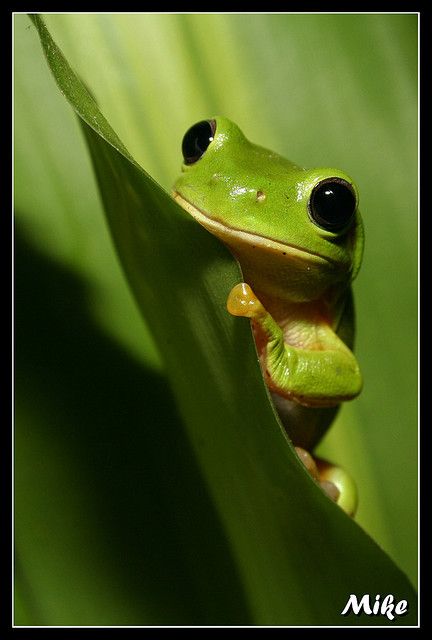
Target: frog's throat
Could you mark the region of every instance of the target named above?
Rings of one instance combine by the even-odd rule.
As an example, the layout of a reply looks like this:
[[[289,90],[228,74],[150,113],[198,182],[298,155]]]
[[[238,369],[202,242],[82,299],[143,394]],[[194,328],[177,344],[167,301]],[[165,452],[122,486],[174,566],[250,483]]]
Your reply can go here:
[[[309,261],[314,260],[318,262],[322,262],[336,266],[337,262],[323,255],[306,250],[298,246],[279,242],[271,238],[255,234],[251,232],[228,226],[212,218],[197,208],[180,195],[177,191],[173,191],[173,199],[194,218],[198,222],[216,236],[228,244],[233,242],[265,248],[268,250],[285,255],[289,258],[295,258]]]

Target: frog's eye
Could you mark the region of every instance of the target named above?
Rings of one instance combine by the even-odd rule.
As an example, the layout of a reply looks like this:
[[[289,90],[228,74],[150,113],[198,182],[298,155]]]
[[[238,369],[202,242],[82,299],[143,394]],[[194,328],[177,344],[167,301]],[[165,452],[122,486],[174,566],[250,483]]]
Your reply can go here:
[[[314,224],[328,231],[339,232],[346,228],[353,218],[356,210],[357,204],[356,196],[352,187],[348,182],[340,178],[333,177],[324,180],[318,183],[314,188],[311,194],[308,206],[309,210],[309,214]]]
[[[216,129],[216,124],[215,120],[205,120],[195,124],[184,134],[182,145],[182,151],[185,164],[193,164],[202,157],[214,137]]]

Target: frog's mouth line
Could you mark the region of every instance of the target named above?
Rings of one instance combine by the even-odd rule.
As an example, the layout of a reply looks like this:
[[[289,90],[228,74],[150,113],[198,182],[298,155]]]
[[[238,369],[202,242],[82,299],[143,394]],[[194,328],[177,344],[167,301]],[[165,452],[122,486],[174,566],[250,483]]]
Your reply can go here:
[[[295,245],[281,243],[271,238],[254,234],[254,233],[228,226],[212,218],[197,208],[181,196],[178,192],[174,191],[173,194],[174,199],[195,219],[203,226],[215,235],[228,243],[230,240],[235,239],[245,244],[262,248],[293,258],[310,261],[311,257],[316,259],[320,262],[325,262],[334,266],[340,266],[340,264],[328,257],[304,249]]]

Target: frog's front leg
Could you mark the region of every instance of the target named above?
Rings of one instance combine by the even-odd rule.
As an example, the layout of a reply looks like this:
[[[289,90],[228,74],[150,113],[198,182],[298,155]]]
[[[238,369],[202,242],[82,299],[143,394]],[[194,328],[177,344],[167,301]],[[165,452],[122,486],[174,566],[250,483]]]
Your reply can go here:
[[[228,311],[233,315],[247,317],[253,320],[263,371],[269,388],[282,396],[308,406],[317,407],[334,406],[345,400],[355,397],[361,390],[361,376],[354,355],[330,328],[322,330],[322,343],[319,349],[305,349],[286,344],[281,328],[256,296],[248,284],[242,283],[232,288],[227,301]],[[332,500],[350,515],[354,515],[357,504],[357,492],[353,480],[343,469],[318,458],[314,459],[309,452],[300,447],[296,447],[297,454],[311,475]]]
[[[256,296],[248,284],[240,283],[233,288],[228,296],[227,305],[228,310],[232,315],[250,318],[253,322],[259,348],[262,367],[267,384],[271,390],[284,397],[309,407],[325,407],[338,405],[342,401],[352,399],[362,390],[362,380],[358,364],[352,352],[332,330],[328,325],[323,324],[317,327],[320,342],[316,348],[300,348],[286,343],[281,328]]]

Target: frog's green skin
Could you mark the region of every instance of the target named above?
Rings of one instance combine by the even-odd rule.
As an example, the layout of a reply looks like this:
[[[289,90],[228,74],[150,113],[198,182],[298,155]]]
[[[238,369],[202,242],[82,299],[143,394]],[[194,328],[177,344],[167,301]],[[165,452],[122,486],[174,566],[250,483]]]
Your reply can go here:
[[[313,222],[308,212],[308,202],[313,188],[324,179],[339,178],[349,183],[358,200],[357,188],[349,176],[336,168],[303,169],[277,154],[248,141],[238,127],[227,118],[215,117],[216,130],[212,141],[201,158],[192,164],[183,164],[182,173],[174,185],[174,199],[200,223],[227,245],[240,263],[245,283],[234,288],[228,299],[228,309],[232,314],[251,318],[263,373],[281,419],[294,444],[309,449],[315,446],[335,416],[340,402],[354,398],[361,390],[362,382],[358,364],[351,350],[354,336],[354,320],[351,284],[359,269],[363,250],[363,227],[358,209],[349,228],[337,233],[323,229]]]

